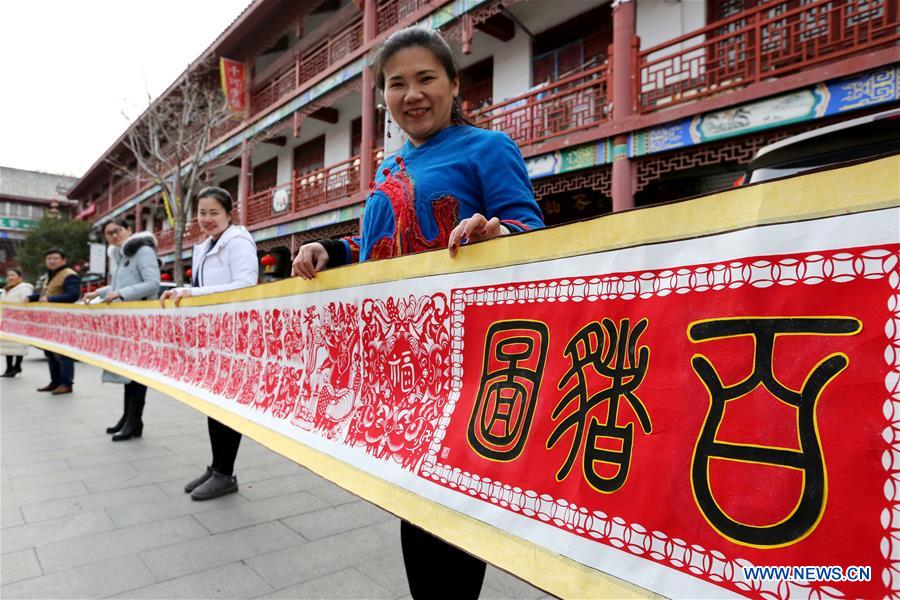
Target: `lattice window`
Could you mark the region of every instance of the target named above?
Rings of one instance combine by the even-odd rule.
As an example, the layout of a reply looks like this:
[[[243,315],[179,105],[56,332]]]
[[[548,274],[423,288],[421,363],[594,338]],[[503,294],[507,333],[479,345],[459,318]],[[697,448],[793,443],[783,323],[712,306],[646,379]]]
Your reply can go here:
[[[808,124],[798,127],[753,135],[720,143],[696,146],[673,152],[650,156],[636,159],[637,180],[635,192],[639,192],[646,188],[649,183],[668,173],[706,166],[727,163],[748,164],[759,149],[769,144],[807,130],[821,126],[821,124]]]
[[[277,247],[282,247],[291,248],[291,236],[288,235],[257,242],[257,251],[270,251]]]
[[[587,189],[598,191],[607,196],[611,196],[611,166],[601,166],[596,168],[539,179],[533,182],[535,197],[539,201],[548,196],[563,192],[569,192]]]
[[[295,242],[298,248],[302,244],[327,238],[336,239],[348,236],[358,236],[360,232],[359,227],[359,222],[356,220],[351,220],[321,228],[294,234]]]

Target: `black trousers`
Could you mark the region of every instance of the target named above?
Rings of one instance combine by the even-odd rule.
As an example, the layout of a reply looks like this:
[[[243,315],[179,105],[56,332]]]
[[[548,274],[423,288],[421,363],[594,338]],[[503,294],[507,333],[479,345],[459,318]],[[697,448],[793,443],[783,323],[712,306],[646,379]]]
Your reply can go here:
[[[232,475],[234,470],[234,465],[240,443],[243,435],[220,422],[208,417],[208,427],[212,453],[212,468],[221,473],[228,475]]]
[[[401,521],[401,540],[403,555],[411,596],[416,600],[423,600],[437,598],[452,598],[456,600],[475,600],[479,597],[486,569],[485,562],[451,545],[406,521]]]
[[[126,396],[134,400],[145,401],[147,390],[147,386],[134,381],[132,381],[124,385],[126,392]]]

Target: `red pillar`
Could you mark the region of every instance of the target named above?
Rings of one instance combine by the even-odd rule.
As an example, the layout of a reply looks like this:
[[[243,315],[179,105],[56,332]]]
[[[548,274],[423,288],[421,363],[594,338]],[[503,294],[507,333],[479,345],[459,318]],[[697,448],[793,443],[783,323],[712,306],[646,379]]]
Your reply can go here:
[[[373,177],[374,168],[373,163],[374,158],[373,154],[374,146],[373,142],[375,127],[374,82],[374,75],[370,68],[364,67],[362,74],[361,155],[360,160],[360,189],[365,191]],[[363,7],[364,12],[363,21],[363,45],[367,44],[374,40],[377,34],[377,0],[365,0]]]
[[[238,200],[240,224],[246,226],[248,223],[248,201],[250,183],[251,153],[249,142],[245,139],[241,145],[241,160],[240,173],[238,185]]]
[[[135,226],[134,231],[139,232],[143,230],[142,215],[142,206],[139,202],[135,208]],[[142,172],[139,163],[136,167],[134,186],[134,191],[136,195],[139,192],[141,188],[140,182],[142,177]]]
[[[615,0],[613,4],[613,51],[611,68],[613,80],[613,122],[620,122],[634,113],[634,71],[633,50],[635,38],[635,0]],[[635,176],[634,165],[628,158],[628,135],[618,135],[613,138],[612,165],[612,204],[614,212],[634,208],[634,180]]]

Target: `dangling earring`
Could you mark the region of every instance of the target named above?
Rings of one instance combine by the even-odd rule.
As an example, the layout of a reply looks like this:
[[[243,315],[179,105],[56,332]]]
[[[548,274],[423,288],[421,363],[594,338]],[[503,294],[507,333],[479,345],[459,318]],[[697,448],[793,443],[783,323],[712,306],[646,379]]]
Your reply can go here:
[[[451,117],[451,121],[458,124],[462,119],[462,114],[460,106],[458,97],[454,97],[452,101]]]
[[[391,113],[389,111],[387,114],[387,119],[386,136],[389,140],[392,137],[391,132],[391,128],[393,124],[391,117]]]

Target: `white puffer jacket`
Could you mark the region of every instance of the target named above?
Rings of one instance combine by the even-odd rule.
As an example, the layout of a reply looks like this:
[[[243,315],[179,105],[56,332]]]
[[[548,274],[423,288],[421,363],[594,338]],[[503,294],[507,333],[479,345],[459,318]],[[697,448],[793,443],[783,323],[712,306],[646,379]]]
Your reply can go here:
[[[211,237],[194,247],[192,261],[192,279],[196,278],[199,287],[191,287],[192,296],[196,296],[232,290],[252,286],[258,284],[259,266],[255,241],[244,226],[232,225],[222,233],[217,242],[210,251]]]

